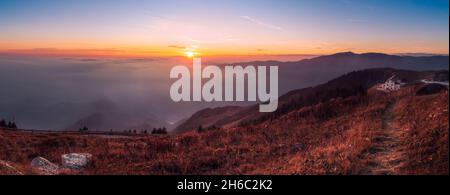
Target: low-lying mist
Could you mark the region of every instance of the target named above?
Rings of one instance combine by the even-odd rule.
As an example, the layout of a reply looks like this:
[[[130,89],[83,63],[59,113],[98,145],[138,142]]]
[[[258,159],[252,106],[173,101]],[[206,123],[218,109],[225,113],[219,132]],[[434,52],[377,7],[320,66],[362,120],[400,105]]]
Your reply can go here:
[[[94,130],[113,130],[120,131],[133,128],[138,129],[145,129],[158,128],[164,126],[170,130],[175,127],[177,122],[188,117],[195,112],[203,108],[230,105],[248,105],[256,102],[210,102],[186,102],[176,103],[171,100],[169,93],[170,87],[174,80],[169,80],[169,73],[173,66],[182,64],[190,66],[192,62],[185,58],[123,58],[39,57],[4,55],[0,55],[0,119],[15,120],[19,128],[30,129],[59,130],[76,130],[85,125]],[[271,61],[244,63],[234,63],[231,65],[279,65],[279,96],[291,90],[317,85],[354,70],[381,67],[390,67],[406,69],[425,70],[448,69],[448,56],[420,57],[391,56],[382,54],[364,54],[343,53],[294,62],[284,62]],[[209,63],[225,63],[213,59],[203,58],[203,65],[221,65]]]
[[[9,120],[15,120],[19,127],[27,129],[75,130],[85,125],[91,128],[105,130],[122,130],[130,128],[151,128],[163,126],[170,128],[178,121],[187,117],[197,110],[208,107],[243,104],[245,103],[216,102],[212,103],[192,102],[175,103],[171,100],[169,94],[170,87],[173,81],[169,79],[169,72],[173,66],[181,64],[190,65],[186,59],[172,58],[80,58],[3,56],[0,60],[0,90],[0,117]]]

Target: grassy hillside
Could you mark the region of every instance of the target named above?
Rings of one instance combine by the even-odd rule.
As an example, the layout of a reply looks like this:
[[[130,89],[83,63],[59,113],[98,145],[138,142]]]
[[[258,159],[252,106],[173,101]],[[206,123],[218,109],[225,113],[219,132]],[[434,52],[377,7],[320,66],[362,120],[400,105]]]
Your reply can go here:
[[[60,162],[61,154],[71,152],[87,152],[93,154],[94,158],[90,166],[80,171],[67,171],[62,174],[448,174],[448,89],[435,94],[417,96],[415,93],[422,84],[407,86],[398,92],[387,94],[371,89],[367,93],[341,98],[332,98],[323,102],[299,108],[260,123],[228,128],[211,129],[203,132],[192,131],[173,135],[153,135],[129,137],[109,137],[94,135],[47,133],[36,133],[0,130],[0,160],[8,162],[19,170],[27,174],[38,173],[30,167],[30,160],[37,156],[42,156],[57,164]]]

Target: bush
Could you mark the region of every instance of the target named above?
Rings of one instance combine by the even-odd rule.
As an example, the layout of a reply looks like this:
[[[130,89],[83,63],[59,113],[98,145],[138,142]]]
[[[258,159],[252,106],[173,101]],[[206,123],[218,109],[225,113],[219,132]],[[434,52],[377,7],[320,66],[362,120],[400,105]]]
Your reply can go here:
[[[78,130],[81,132],[87,132],[89,130],[88,127],[84,126]]]
[[[420,88],[416,93],[416,95],[428,95],[437,93],[443,90],[447,89],[447,87],[443,85],[437,84],[429,84]]]
[[[152,134],[167,134],[168,133],[166,128],[164,127],[162,128],[155,128],[152,130]]]
[[[0,121],[0,128],[4,128],[17,129],[17,126],[15,122],[11,121],[5,122],[7,121],[3,119],[1,120]]]
[[[201,133],[205,131],[205,130],[201,125],[197,128],[197,132]]]
[[[6,128],[7,126],[7,124],[5,120],[3,119],[1,120],[0,121],[0,128]]]

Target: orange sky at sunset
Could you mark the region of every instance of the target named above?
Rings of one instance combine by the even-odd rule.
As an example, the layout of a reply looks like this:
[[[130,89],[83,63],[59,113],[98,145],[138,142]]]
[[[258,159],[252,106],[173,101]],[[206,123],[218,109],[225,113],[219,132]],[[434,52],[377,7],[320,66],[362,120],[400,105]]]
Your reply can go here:
[[[397,53],[423,53],[448,54],[449,41],[448,20],[448,1],[435,1],[426,3],[421,1],[350,1],[266,1],[262,4],[251,1],[160,1],[142,1],[128,2],[95,0],[97,1],[67,1],[59,3],[52,1],[28,1],[0,3],[0,53],[36,55],[81,56],[193,56],[244,56],[267,55],[320,55],[348,51],[360,53],[368,52]]]

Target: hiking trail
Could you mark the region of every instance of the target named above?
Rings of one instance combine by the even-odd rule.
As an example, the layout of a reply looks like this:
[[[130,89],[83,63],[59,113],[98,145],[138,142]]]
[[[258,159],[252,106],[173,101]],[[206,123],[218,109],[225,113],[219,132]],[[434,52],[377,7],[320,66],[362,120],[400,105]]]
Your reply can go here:
[[[383,112],[381,120],[381,126],[380,130],[374,132],[373,141],[373,145],[369,150],[370,156],[372,160],[369,166],[368,174],[375,175],[389,175],[398,174],[400,168],[404,162],[403,159],[404,156],[401,144],[401,138],[400,131],[393,126],[394,114],[393,109],[395,105],[395,101],[390,101],[386,106]]]

